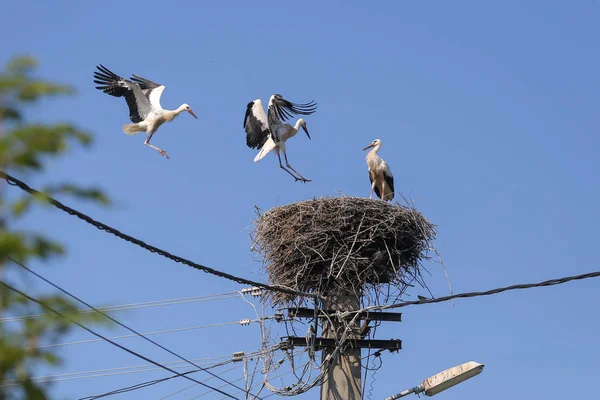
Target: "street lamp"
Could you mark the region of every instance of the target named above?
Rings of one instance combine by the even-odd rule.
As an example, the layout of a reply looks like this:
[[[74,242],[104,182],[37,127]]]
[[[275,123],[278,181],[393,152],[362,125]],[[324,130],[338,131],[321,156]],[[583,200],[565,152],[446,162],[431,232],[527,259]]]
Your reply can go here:
[[[425,380],[419,385],[387,398],[384,400],[394,400],[412,393],[418,394],[423,392],[427,396],[432,396],[473,377],[482,372],[484,365],[473,361],[470,361],[443,371]]]

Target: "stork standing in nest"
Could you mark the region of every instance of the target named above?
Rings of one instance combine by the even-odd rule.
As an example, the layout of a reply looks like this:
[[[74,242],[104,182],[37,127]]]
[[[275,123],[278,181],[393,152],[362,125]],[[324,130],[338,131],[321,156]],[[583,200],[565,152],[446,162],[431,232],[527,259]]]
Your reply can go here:
[[[244,121],[244,128],[246,132],[247,147],[261,149],[254,159],[254,163],[262,159],[273,149],[277,155],[279,160],[280,168],[286,171],[297,181],[310,182],[311,180],[305,178],[296,171],[289,163],[286,152],[286,141],[297,134],[301,127],[310,140],[310,136],[305,121],[300,117],[294,126],[283,122],[294,114],[309,115],[316,111],[316,103],[295,104],[285,99],[280,94],[275,94],[270,97],[268,108],[268,114],[265,113],[261,100],[257,99],[248,103]],[[283,166],[279,151],[283,152],[287,168]]]
[[[147,137],[144,144],[156,150],[163,156],[169,159],[168,154],[163,150],[149,143],[154,134],[163,123],[171,121],[182,112],[188,112],[196,119],[198,118],[187,103],[174,110],[165,110],[161,107],[160,99],[165,86],[133,74],[131,80],[123,79],[100,64],[94,74],[94,83],[99,84],[96,88],[114,97],[125,97],[129,109],[130,119],[133,123],[124,125],[123,129],[126,134],[133,135],[139,132],[147,132]]]
[[[379,198],[385,201],[391,201],[394,196],[394,179],[389,165],[377,154],[382,146],[382,141],[379,139],[375,139],[372,143],[364,148],[363,151],[372,148],[366,157],[371,185],[371,191],[370,198],[373,199],[373,190]]]

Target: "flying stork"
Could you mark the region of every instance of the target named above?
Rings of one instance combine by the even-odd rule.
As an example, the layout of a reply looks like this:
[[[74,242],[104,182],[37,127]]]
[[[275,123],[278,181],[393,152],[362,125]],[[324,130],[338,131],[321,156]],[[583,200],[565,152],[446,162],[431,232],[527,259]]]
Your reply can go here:
[[[379,139],[375,139],[372,143],[364,148],[363,151],[368,149],[373,148],[366,156],[366,160],[368,167],[369,177],[371,184],[371,191],[370,198],[372,199],[374,190],[379,198],[385,201],[391,201],[394,196],[394,179],[390,167],[377,153],[382,146],[382,141]]]
[[[115,97],[124,97],[129,108],[130,120],[134,123],[123,125],[123,132],[129,135],[133,135],[139,132],[147,132],[147,137],[144,144],[156,150],[163,156],[169,159],[168,153],[150,143],[152,136],[164,122],[170,122],[182,112],[187,111],[196,119],[198,118],[187,103],[174,110],[164,110],[159,103],[165,86],[133,74],[131,80],[124,79],[112,72],[102,65],[99,65],[94,73],[94,83],[100,84],[95,88]]]
[[[280,168],[286,171],[297,181],[310,182],[311,180],[305,178],[296,171],[289,163],[286,152],[286,141],[297,134],[301,127],[310,140],[310,136],[305,121],[300,117],[294,126],[284,122],[294,114],[305,115],[313,114],[316,110],[316,103],[312,102],[301,104],[295,104],[285,99],[279,94],[275,94],[270,97],[268,108],[268,114],[265,113],[261,100],[257,99],[248,103],[244,121],[244,128],[246,132],[246,142],[248,147],[261,150],[254,159],[255,163],[263,158],[273,149],[277,155],[279,160]],[[279,151],[283,152],[287,168],[283,166]]]

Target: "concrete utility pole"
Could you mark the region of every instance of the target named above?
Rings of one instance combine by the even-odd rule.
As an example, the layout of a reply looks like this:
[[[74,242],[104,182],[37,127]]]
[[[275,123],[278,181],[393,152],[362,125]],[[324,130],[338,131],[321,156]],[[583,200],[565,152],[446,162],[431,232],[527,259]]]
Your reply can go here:
[[[323,306],[317,319],[322,321],[322,336],[318,336],[318,329],[311,328],[306,337],[290,336],[282,338],[281,348],[293,349],[295,347],[302,347],[309,346],[316,350],[323,350],[322,357],[323,362],[328,356],[332,357],[331,366],[321,383],[321,400],[361,400],[361,349],[366,348],[379,350],[384,349],[392,352],[402,350],[402,341],[398,339],[383,340],[363,339],[366,334],[368,323],[374,321],[401,322],[402,313],[382,312],[364,312],[354,323],[345,339],[344,352],[333,357],[332,353],[339,344],[341,337],[336,337],[336,333],[343,333],[349,320],[343,321],[337,321],[336,311],[351,311],[358,310],[360,306],[360,297],[354,293],[340,293],[326,296],[328,300]],[[288,317],[310,319],[315,318],[315,310],[301,307],[294,307],[287,310]],[[363,332],[359,326],[359,320],[364,320]],[[309,337],[311,332],[314,337]]]
[[[361,387],[361,348],[349,348],[331,360],[331,367],[325,376],[324,381],[321,387],[321,400],[362,400]],[[328,302],[324,305],[325,309],[333,311],[354,311],[360,309],[360,300],[358,295],[353,293],[343,293],[328,296]],[[332,323],[325,319],[323,323],[323,337],[328,338],[336,339],[335,334],[343,327],[343,323],[332,318]],[[351,331],[348,339],[360,339],[359,327],[357,323],[350,327]],[[334,348],[325,348],[322,353],[323,360],[333,352]]]

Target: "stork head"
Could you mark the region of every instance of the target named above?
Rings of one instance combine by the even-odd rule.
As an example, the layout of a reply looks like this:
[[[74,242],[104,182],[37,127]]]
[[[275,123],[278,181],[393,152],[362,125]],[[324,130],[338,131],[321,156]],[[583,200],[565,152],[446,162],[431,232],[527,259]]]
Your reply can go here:
[[[363,149],[363,151],[368,149],[371,148],[377,147],[377,149],[381,147],[382,143],[383,142],[379,139],[375,139],[374,141]]]
[[[306,123],[301,117],[298,121],[298,125],[304,130],[307,135],[309,139],[311,139],[310,135],[307,129]]]
[[[184,103],[184,104],[179,108],[183,110],[181,111],[186,111],[190,113],[194,118],[198,119],[198,118],[193,111],[189,105]]]

